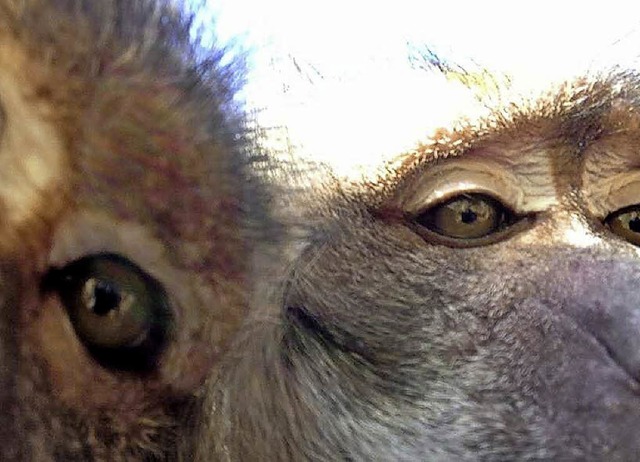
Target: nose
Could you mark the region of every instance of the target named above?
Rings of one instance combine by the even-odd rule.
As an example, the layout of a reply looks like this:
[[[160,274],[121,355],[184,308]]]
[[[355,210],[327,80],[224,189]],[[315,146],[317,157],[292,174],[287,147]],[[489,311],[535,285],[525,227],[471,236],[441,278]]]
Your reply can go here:
[[[640,381],[640,263],[630,260],[622,261],[600,260],[588,256],[568,261],[557,275],[553,269],[547,279],[548,285],[546,292],[562,312],[575,320],[579,328],[583,329],[605,348],[610,356],[635,379]]]

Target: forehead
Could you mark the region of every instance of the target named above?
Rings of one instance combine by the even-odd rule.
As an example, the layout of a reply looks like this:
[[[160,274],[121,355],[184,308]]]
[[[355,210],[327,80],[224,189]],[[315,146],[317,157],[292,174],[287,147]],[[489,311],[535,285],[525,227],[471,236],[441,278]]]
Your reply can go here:
[[[239,271],[229,254],[240,244],[237,235],[239,200],[243,186],[238,180],[243,162],[232,114],[227,120],[224,105],[232,90],[222,78],[213,95],[205,75],[198,75],[187,51],[181,49],[178,39],[162,36],[145,48],[134,40],[117,34],[88,39],[90,28],[79,19],[72,43],[68,43],[62,25],[45,41],[38,33],[49,26],[25,28],[32,36],[25,32],[19,35],[0,17],[0,105],[2,112],[0,123],[0,209],[4,217],[0,229],[0,251],[22,248],[27,241],[46,246],[51,238],[51,231],[64,219],[83,209],[108,211],[116,227],[120,220],[147,226],[171,250],[195,256],[184,260],[201,262],[200,255],[207,255],[209,266],[233,274]],[[212,58],[211,69],[202,67],[201,72],[216,72],[217,61]],[[46,19],[35,13],[31,17],[25,14],[24,21]],[[230,243],[216,252],[210,250],[218,242]]]
[[[492,112],[491,116],[479,121],[464,121],[451,129],[437,131],[433,137],[402,157],[394,172],[394,181],[402,190],[415,184],[416,180],[434,174],[448,165],[486,164],[535,182],[548,182],[559,195],[585,187],[603,178],[634,169],[640,165],[640,117],[638,113],[639,80],[633,73],[616,75],[598,76],[561,86],[538,99],[506,103],[502,102]]]
[[[577,220],[592,219],[600,221],[615,211],[638,203],[640,195],[640,175],[628,166],[635,164],[638,127],[638,79],[634,73],[599,75],[564,85],[535,100],[503,104],[494,109],[491,116],[481,120],[466,120],[450,129],[442,129],[394,163],[388,164],[378,177],[378,181],[367,182],[365,191],[346,192],[347,202],[363,204],[377,216],[393,221],[415,215],[449,198],[466,193],[489,194],[519,215],[550,211],[549,217],[568,212]]]
[[[1,34],[2,45],[0,49],[0,106],[2,110],[0,118],[0,159],[2,166],[0,170],[0,209],[4,217],[0,228],[0,251],[5,252],[18,247],[19,243],[39,241],[49,221],[63,208],[62,198],[68,179],[68,166],[63,139],[50,116],[53,108],[36,97],[37,82],[25,82],[25,76],[32,75],[27,56],[18,44],[5,35]]]

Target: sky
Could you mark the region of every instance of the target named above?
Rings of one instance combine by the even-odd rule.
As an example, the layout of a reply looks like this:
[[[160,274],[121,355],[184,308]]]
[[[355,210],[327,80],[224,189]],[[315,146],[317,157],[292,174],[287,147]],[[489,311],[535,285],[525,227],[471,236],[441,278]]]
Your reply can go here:
[[[493,0],[465,2],[325,0],[321,2],[297,0],[220,0],[209,3],[202,16],[205,25],[214,17],[216,33],[223,40],[234,39],[250,52],[249,82],[244,95],[250,107],[259,109],[259,121],[262,126],[274,128],[274,149],[295,150],[296,154],[329,163],[339,174],[352,175],[366,165],[376,164],[414,146],[434,129],[474,110],[469,92],[436,74],[412,67],[409,57],[428,47],[446,60],[461,64],[466,70],[487,69],[498,74],[506,74],[525,92],[593,70],[615,65],[636,67],[640,49],[640,3],[611,0],[597,2],[571,1],[501,2]]]

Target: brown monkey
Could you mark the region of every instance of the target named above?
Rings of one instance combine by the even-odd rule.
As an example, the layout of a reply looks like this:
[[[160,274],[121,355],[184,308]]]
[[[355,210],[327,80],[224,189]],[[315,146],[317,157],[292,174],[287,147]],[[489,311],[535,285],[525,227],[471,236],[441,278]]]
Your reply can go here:
[[[376,184],[364,184],[359,192],[336,192],[310,223],[309,242],[294,265],[279,299],[256,307],[254,325],[238,343],[213,387],[205,413],[198,452],[200,460],[439,460],[637,460],[640,455],[640,191],[640,76],[633,72],[616,72],[570,83],[536,100],[498,108],[491,117],[441,132],[406,156],[405,162]]]
[[[639,215],[636,166],[639,76],[622,73],[577,82],[535,101],[438,135],[408,155],[405,163],[375,185],[313,205],[308,244],[293,266],[282,294],[280,284],[266,289],[272,297],[254,297],[251,319],[228,352],[224,348],[240,326],[262,254],[253,247],[273,236],[262,189],[247,171],[241,128],[231,104],[237,69],[220,66],[221,52],[200,50],[189,43],[189,23],[171,5],[156,1],[2,0],[0,4],[0,157],[4,160],[0,185],[0,365],[0,438],[3,460],[503,460],[567,459],[636,460],[638,453],[638,270]]]
[[[14,461],[169,460],[192,459],[191,410],[197,407],[201,388],[245,314],[251,271],[258,271],[252,256],[262,233],[269,233],[263,189],[248,175],[249,155],[245,151],[243,125],[233,98],[242,77],[242,64],[222,64],[224,49],[204,49],[190,40],[190,19],[171,2],[139,0],[1,0],[0,5],[0,209],[3,215],[0,224],[0,459]]]

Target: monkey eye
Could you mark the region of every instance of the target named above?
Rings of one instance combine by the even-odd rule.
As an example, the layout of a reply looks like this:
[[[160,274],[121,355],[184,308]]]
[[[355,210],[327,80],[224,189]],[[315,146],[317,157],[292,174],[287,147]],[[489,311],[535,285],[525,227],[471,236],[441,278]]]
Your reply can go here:
[[[611,213],[605,219],[605,223],[614,233],[635,245],[640,245],[640,205],[633,205]]]
[[[517,220],[515,214],[508,208],[495,199],[484,194],[474,193],[469,193],[454,197],[440,204],[434,206],[420,213],[413,220],[420,234],[427,238],[433,237],[437,243],[455,246],[476,246],[485,245],[493,242],[498,239],[487,239],[501,233],[498,237],[502,237],[502,232]]]
[[[102,364],[108,367],[121,370],[147,370],[153,367],[167,339],[171,321],[171,312],[166,293],[158,282],[129,260],[116,254],[104,253],[86,256],[72,262],[61,268],[51,269],[45,280],[45,289],[57,292],[68,313],[70,319],[78,336],[93,356]]]

